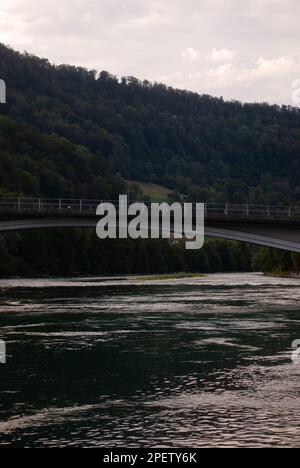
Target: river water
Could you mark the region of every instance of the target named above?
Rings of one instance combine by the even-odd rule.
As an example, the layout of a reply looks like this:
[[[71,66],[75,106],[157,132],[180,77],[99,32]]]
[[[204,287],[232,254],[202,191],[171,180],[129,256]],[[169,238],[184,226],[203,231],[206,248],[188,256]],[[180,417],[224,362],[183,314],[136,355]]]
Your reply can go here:
[[[300,447],[300,366],[291,361],[291,343],[300,337],[300,282],[296,279],[275,279],[256,274],[221,274],[204,278],[149,282],[123,279],[15,280],[0,281],[0,338],[7,344],[7,364],[0,364],[0,447],[270,447]]]

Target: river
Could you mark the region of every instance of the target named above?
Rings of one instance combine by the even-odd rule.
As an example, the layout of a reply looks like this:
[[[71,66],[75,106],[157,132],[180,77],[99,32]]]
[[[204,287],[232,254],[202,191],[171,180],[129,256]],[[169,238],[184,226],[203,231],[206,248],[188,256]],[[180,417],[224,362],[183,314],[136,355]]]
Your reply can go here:
[[[0,280],[0,338],[7,343],[7,364],[0,364],[0,447],[287,447],[300,447],[300,365],[291,361],[291,347],[293,340],[300,338],[300,282],[296,279],[269,278],[259,274],[218,274],[206,278],[157,281],[139,281],[132,279]]]

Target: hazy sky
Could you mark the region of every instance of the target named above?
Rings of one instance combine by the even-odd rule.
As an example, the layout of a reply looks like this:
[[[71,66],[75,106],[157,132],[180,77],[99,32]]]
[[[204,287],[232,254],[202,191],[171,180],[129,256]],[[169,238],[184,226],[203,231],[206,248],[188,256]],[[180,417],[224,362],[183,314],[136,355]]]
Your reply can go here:
[[[300,78],[300,0],[0,0],[0,41],[22,51],[26,50],[49,59],[53,62],[80,65],[99,70],[105,69],[117,75],[131,75],[165,83],[177,87],[220,96],[230,99],[274,102],[292,104],[292,82]]]

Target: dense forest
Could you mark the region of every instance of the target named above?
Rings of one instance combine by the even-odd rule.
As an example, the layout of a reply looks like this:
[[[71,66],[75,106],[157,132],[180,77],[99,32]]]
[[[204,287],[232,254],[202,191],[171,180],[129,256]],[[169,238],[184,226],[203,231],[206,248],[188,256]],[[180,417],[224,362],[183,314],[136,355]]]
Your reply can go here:
[[[67,65],[53,66],[48,60],[16,52],[0,43],[0,76],[7,84],[7,105],[0,105],[0,196],[16,196],[111,199],[128,190],[126,179],[157,183],[170,189],[176,197],[194,201],[271,204],[300,203],[300,110],[295,108],[233,102],[170,88],[131,77],[117,78],[104,71],[100,73]],[[94,261],[104,248],[90,233],[39,233],[39,242],[35,241],[37,233],[7,237],[2,235],[0,245],[0,275],[48,273],[52,274],[89,273],[154,272],[187,269],[206,271],[250,269],[252,249],[227,243],[211,241],[195,262],[177,246],[162,243],[130,243],[126,246],[107,243],[105,248],[115,260],[106,265]],[[59,259],[65,244],[75,252],[68,267]],[[132,265],[129,259],[130,255],[136,256],[136,251],[142,251],[145,258],[144,268]],[[155,263],[151,258],[152,247],[162,260]],[[143,196],[136,187],[131,194],[132,198]],[[242,265],[238,258],[241,250],[246,258]],[[84,252],[79,245],[78,238],[87,247]]]
[[[11,234],[6,237],[0,237],[0,277],[19,276],[34,276],[38,275],[51,276],[63,275],[70,276],[79,274],[94,275],[134,274],[155,273],[193,272],[210,273],[228,271],[251,271],[252,251],[247,245],[238,243],[229,243],[224,241],[208,240],[204,249],[197,251],[186,251],[183,243],[171,244],[166,240],[113,240],[99,241],[93,231],[69,230],[64,231],[35,231],[24,234]]]

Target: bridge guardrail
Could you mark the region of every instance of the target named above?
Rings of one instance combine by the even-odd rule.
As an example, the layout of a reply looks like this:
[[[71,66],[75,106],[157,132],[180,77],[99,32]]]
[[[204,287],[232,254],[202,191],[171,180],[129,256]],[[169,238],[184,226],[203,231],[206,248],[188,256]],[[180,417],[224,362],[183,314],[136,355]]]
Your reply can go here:
[[[15,198],[0,198],[0,214],[11,213],[54,213],[95,214],[99,203],[106,202],[112,203],[118,206],[119,200],[71,199],[59,199]],[[300,206],[280,206],[264,205],[242,204],[217,204],[207,203],[205,206],[205,213],[207,217],[212,216],[265,218],[282,219],[300,219]],[[143,202],[148,206],[152,202]]]

